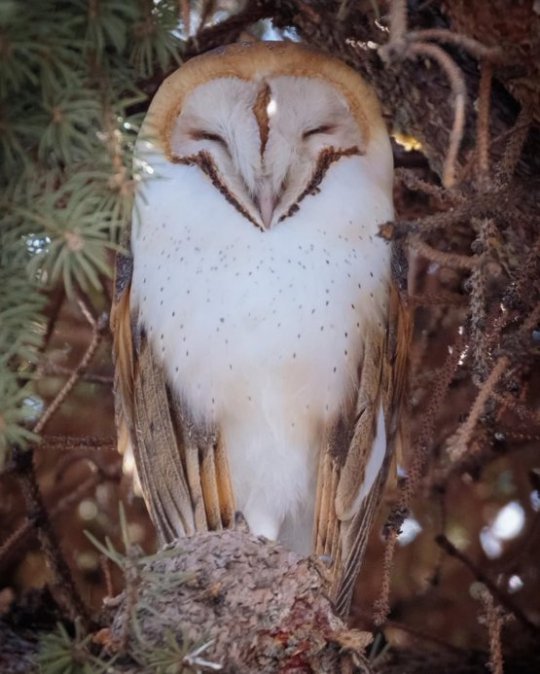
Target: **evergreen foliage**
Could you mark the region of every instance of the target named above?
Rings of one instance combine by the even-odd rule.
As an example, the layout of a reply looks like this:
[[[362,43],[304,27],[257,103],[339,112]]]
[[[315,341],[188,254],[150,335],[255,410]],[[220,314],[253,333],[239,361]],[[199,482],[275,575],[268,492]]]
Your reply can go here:
[[[56,631],[42,635],[40,643],[40,651],[36,659],[39,674],[103,674],[114,671],[110,659],[100,660],[92,654],[90,649],[92,637],[91,633],[86,635],[76,623],[76,633],[72,638],[63,625],[59,624]]]
[[[104,280],[111,277],[112,251],[119,249],[119,235],[130,214],[134,181],[141,177],[132,172],[131,153],[138,126],[138,111],[146,97],[143,81],[178,64],[182,46],[179,13],[181,3],[170,0],[85,0],[27,2],[23,0],[3,0],[0,4],[0,175],[1,186],[0,247],[0,467],[11,444],[23,444],[33,437],[27,423],[37,402],[32,397],[32,383],[47,322],[46,307],[48,293],[60,284],[71,295],[80,288],[88,292],[102,290]]]

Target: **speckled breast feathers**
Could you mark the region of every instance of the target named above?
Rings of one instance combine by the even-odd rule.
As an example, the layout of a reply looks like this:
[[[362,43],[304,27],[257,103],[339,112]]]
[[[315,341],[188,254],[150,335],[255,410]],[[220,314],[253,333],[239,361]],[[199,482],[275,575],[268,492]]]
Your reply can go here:
[[[143,178],[138,188],[131,234],[132,260],[119,261],[113,319],[118,417],[122,434],[132,448],[148,509],[162,539],[233,526],[235,510],[242,510],[253,532],[279,539],[299,552],[323,555],[331,561],[334,599],[341,613],[348,608],[368,536],[387,476],[398,431],[406,368],[409,321],[391,275],[392,249],[378,235],[378,225],[392,218],[392,158],[388,137],[374,93],[354,71],[335,59],[292,43],[258,43],[228,47],[190,61],[162,84],[151,105],[138,140],[136,161]]]

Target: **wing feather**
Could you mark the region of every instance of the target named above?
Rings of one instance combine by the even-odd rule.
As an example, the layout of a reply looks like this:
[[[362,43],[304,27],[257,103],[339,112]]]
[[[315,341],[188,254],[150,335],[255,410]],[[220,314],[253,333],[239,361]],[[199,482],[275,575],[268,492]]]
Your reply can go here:
[[[227,460],[217,433],[194,421],[185,403],[171,389],[163,368],[156,358],[152,345],[138,319],[130,297],[131,268],[124,259],[117,262],[115,296],[111,320],[114,338],[115,374],[118,428],[128,428],[138,474],[150,514],[161,540],[167,542],[181,535],[229,526],[233,520],[235,507]]]
[[[221,521],[224,527],[229,527],[233,526],[235,519],[235,500],[225,448],[219,439],[214,449],[216,471],[217,485],[219,497]]]
[[[162,368],[155,360],[151,345],[143,333],[137,353],[134,392],[135,457],[144,493],[150,495],[150,500],[160,510],[156,519],[163,539],[170,540],[177,537],[180,531],[184,535],[191,535],[195,530],[192,505],[190,493],[180,457],[183,444],[176,435],[171,415],[170,402]]]
[[[315,554],[330,556],[332,563],[332,591],[337,611],[343,615],[347,614],[372,524],[378,509],[392,460],[401,417],[400,413],[407,372],[407,356],[410,334],[410,317],[396,287],[391,285],[387,325],[372,324],[364,332],[364,351],[359,370],[359,384],[355,409],[339,421],[339,426],[348,425],[348,431],[331,432],[320,458],[318,485],[315,542]]]
[[[222,527],[216,469],[215,465],[213,448],[208,448],[202,451],[201,472],[201,483],[209,530],[220,530]]]

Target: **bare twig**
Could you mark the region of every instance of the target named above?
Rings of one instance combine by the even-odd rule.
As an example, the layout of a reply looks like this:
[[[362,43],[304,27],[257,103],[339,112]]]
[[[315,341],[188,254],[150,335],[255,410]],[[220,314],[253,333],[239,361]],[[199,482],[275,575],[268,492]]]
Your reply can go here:
[[[504,674],[504,663],[501,639],[501,635],[504,619],[504,615],[500,607],[495,603],[491,594],[485,587],[482,596],[482,602],[484,606],[489,638],[489,643],[490,661],[489,666],[492,674]]]
[[[63,608],[71,620],[80,619],[84,625],[88,626],[90,622],[90,616],[88,610],[81,597],[72,577],[71,572],[62,555],[60,544],[53,527],[38,486],[33,464],[33,451],[14,448],[13,453],[19,480],[26,502],[30,520],[37,530],[41,546],[53,575],[54,583]]]
[[[475,256],[468,256],[457,253],[450,253],[438,250],[430,246],[417,236],[409,238],[409,247],[413,249],[418,253],[427,259],[440,265],[457,269],[468,270],[473,270],[479,265],[479,259]]]
[[[110,465],[108,458],[93,448],[87,449],[81,448],[62,455],[56,467],[56,472],[55,481],[58,482],[62,480],[67,470],[74,464],[84,461],[101,474],[102,478],[109,479],[114,479],[118,474],[118,468],[119,460],[116,465]],[[108,449],[113,450],[112,446]],[[119,458],[118,454],[115,456]]]
[[[19,555],[23,554],[31,540],[32,535],[35,531],[35,523],[32,519],[26,518],[23,522],[11,535],[4,543],[0,550],[0,570],[7,567],[9,563],[12,563],[15,552]],[[82,482],[54,505],[49,509],[49,518],[53,520],[64,512],[68,511],[78,504],[83,497],[104,478],[99,472],[94,472],[87,479]]]
[[[399,630],[409,635],[416,641],[426,642],[431,643],[436,646],[453,653],[460,654],[462,653],[462,649],[434,635],[425,632],[415,627],[398,622],[394,620],[387,620],[385,624],[386,627]]]
[[[107,595],[107,598],[112,598],[114,595],[114,588],[112,580],[111,567],[110,560],[107,556],[102,554],[100,557],[100,564],[103,574],[105,581]]]
[[[93,321],[93,333],[91,341],[81,360],[69,378],[50,404],[32,430],[37,434],[41,433],[46,425],[59,408],[79,380],[91,361],[103,337],[103,335],[108,326],[108,317],[104,314],[99,318],[97,322]]]
[[[442,204],[447,206],[450,200],[464,201],[466,197],[461,197],[458,192],[452,193],[452,199],[446,189],[440,186],[421,178],[413,171],[398,168],[395,172],[396,179],[400,181],[409,189],[423,193],[432,197]]]
[[[46,446],[47,449],[51,449],[67,451],[80,450],[86,450],[93,449],[98,451],[110,449],[116,447],[116,437],[80,436],[50,435],[44,435],[41,440],[42,444]]]
[[[385,539],[385,543],[383,563],[383,577],[379,597],[376,601],[373,608],[373,618],[375,625],[379,626],[385,623],[390,610],[390,601],[389,603],[391,580],[391,574],[395,550],[401,527],[405,514],[403,513],[398,522],[390,524],[387,528]]]
[[[430,393],[429,403],[425,412],[419,435],[415,442],[414,452],[411,465],[408,469],[408,475],[405,482],[401,500],[402,507],[406,509],[415,494],[430,456],[430,450],[433,443],[436,416],[456,371],[464,348],[463,340],[459,337],[451,350],[444,364],[435,379],[435,383]]]
[[[48,313],[47,325],[42,343],[40,349],[43,353],[48,345],[53,334],[59,316],[66,297],[65,288],[61,285],[57,285],[51,294]]]
[[[456,166],[458,154],[464,131],[467,94],[464,76],[460,69],[448,54],[438,46],[421,40],[430,39],[437,39],[448,42],[452,41],[463,46],[468,45],[478,49],[479,45],[474,40],[470,41],[454,34],[449,31],[419,31],[407,32],[407,6],[405,0],[394,0],[391,7],[390,16],[390,39],[386,44],[379,48],[379,54],[383,60],[389,62],[420,57],[427,57],[437,62],[448,77],[452,89],[454,100],[454,119],[443,168],[442,179],[443,185],[449,189],[456,184]]]
[[[442,290],[438,290],[435,293],[423,292],[421,294],[409,296],[408,301],[413,308],[416,306],[444,306],[448,307],[455,306],[465,306],[466,302],[466,297],[457,293]]]
[[[492,61],[500,61],[503,56],[503,51],[498,47],[492,47],[484,45],[475,39],[460,33],[457,33],[447,29],[426,29],[410,31],[406,34],[409,40],[416,41],[432,40],[455,45],[464,49],[477,58]]]
[[[114,380],[113,376],[107,375],[102,375],[90,372],[87,372],[81,375],[80,379],[85,382],[102,384],[106,386],[111,386]],[[41,371],[43,375],[54,376],[72,376],[72,370],[63,366],[55,364],[48,364],[43,367]]]
[[[185,36],[189,36],[191,29],[191,9],[189,0],[179,0],[180,12],[181,19],[184,27]]]
[[[465,120],[466,98],[466,87],[464,78],[459,68],[445,51],[436,45],[417,43],[412,43],[408,50],[412,56],[426,56],[438,62],[445,72],[450,82],[454,98],[454,119],[452,129],[450,133],[448,149],[444,163],[442,178],[443,185],[448,188],[454,187],[456,180],[456,164],[459,149],[463,135]]]
[[[190,38],[187,43],[184,56],[187,59],[214,48],[234,42],[248,26],[264,18],[272,16],[273,10],[269,3],[252,2],[248,2],[243,10],[221,22],[198,31],[196,35]]]
[[[532,634],[537,638],[540,628],[532,622],[528,618],[519,607],[515,605],[505,592],[503,591],[475,564],[449,541],[445,535],[440,535],[435,538],[435,542],[450,556],[454,557],[460,561],[471,572],[475,579],[484,584],[488,589],[494,598],[510,613]]]
[[[406,0],[393,0],[390,13],[390,43],[397,43],[402,40],[407,33],[408,28],[407,15],[407,4]]]
[[[506,146],[504,155],[497,173],[497,179],[503,185],[509,183],[514,173],[522,152],[523,146],[528,135],[533,116],[532,108],[523,107],[513,128]]]
[[[491,85],[492,85],[493,67],[491,62],[484,60],[481,67],[481,76],[479,89],[476,134],[476,147],[478,174],[480,179],[485,179],[489,173],[489,161],[490,131],[489,127],[490,115]]]
[[[450,443],[448,449],[450,455],[453,461],[459,461],[467,451],[470,439],[478,421],[484,410],[486,404],[499,380],[510,364],[510,359],[506,356],[501,356],[496,363],[488,377],[480,389],[467,418],[464,423],[460,426]]]

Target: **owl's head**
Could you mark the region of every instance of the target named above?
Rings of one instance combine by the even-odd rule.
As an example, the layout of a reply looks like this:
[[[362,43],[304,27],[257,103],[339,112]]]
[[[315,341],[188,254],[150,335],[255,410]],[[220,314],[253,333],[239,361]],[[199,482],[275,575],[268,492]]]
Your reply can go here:
[[[156,95],[147,119],[169,161],[192,164],[205,172],[224,195],[262,229],[268,229],[296,211],[302,200],[317,191],[332,164],[354,156],[362,158],[362,165],[377,185],[388,191],[392,183],[392,158],[387,134],[375,95],[358,74],[337,60],[294,43],[263,43],[230,46],[192,60],[167,79]]]

